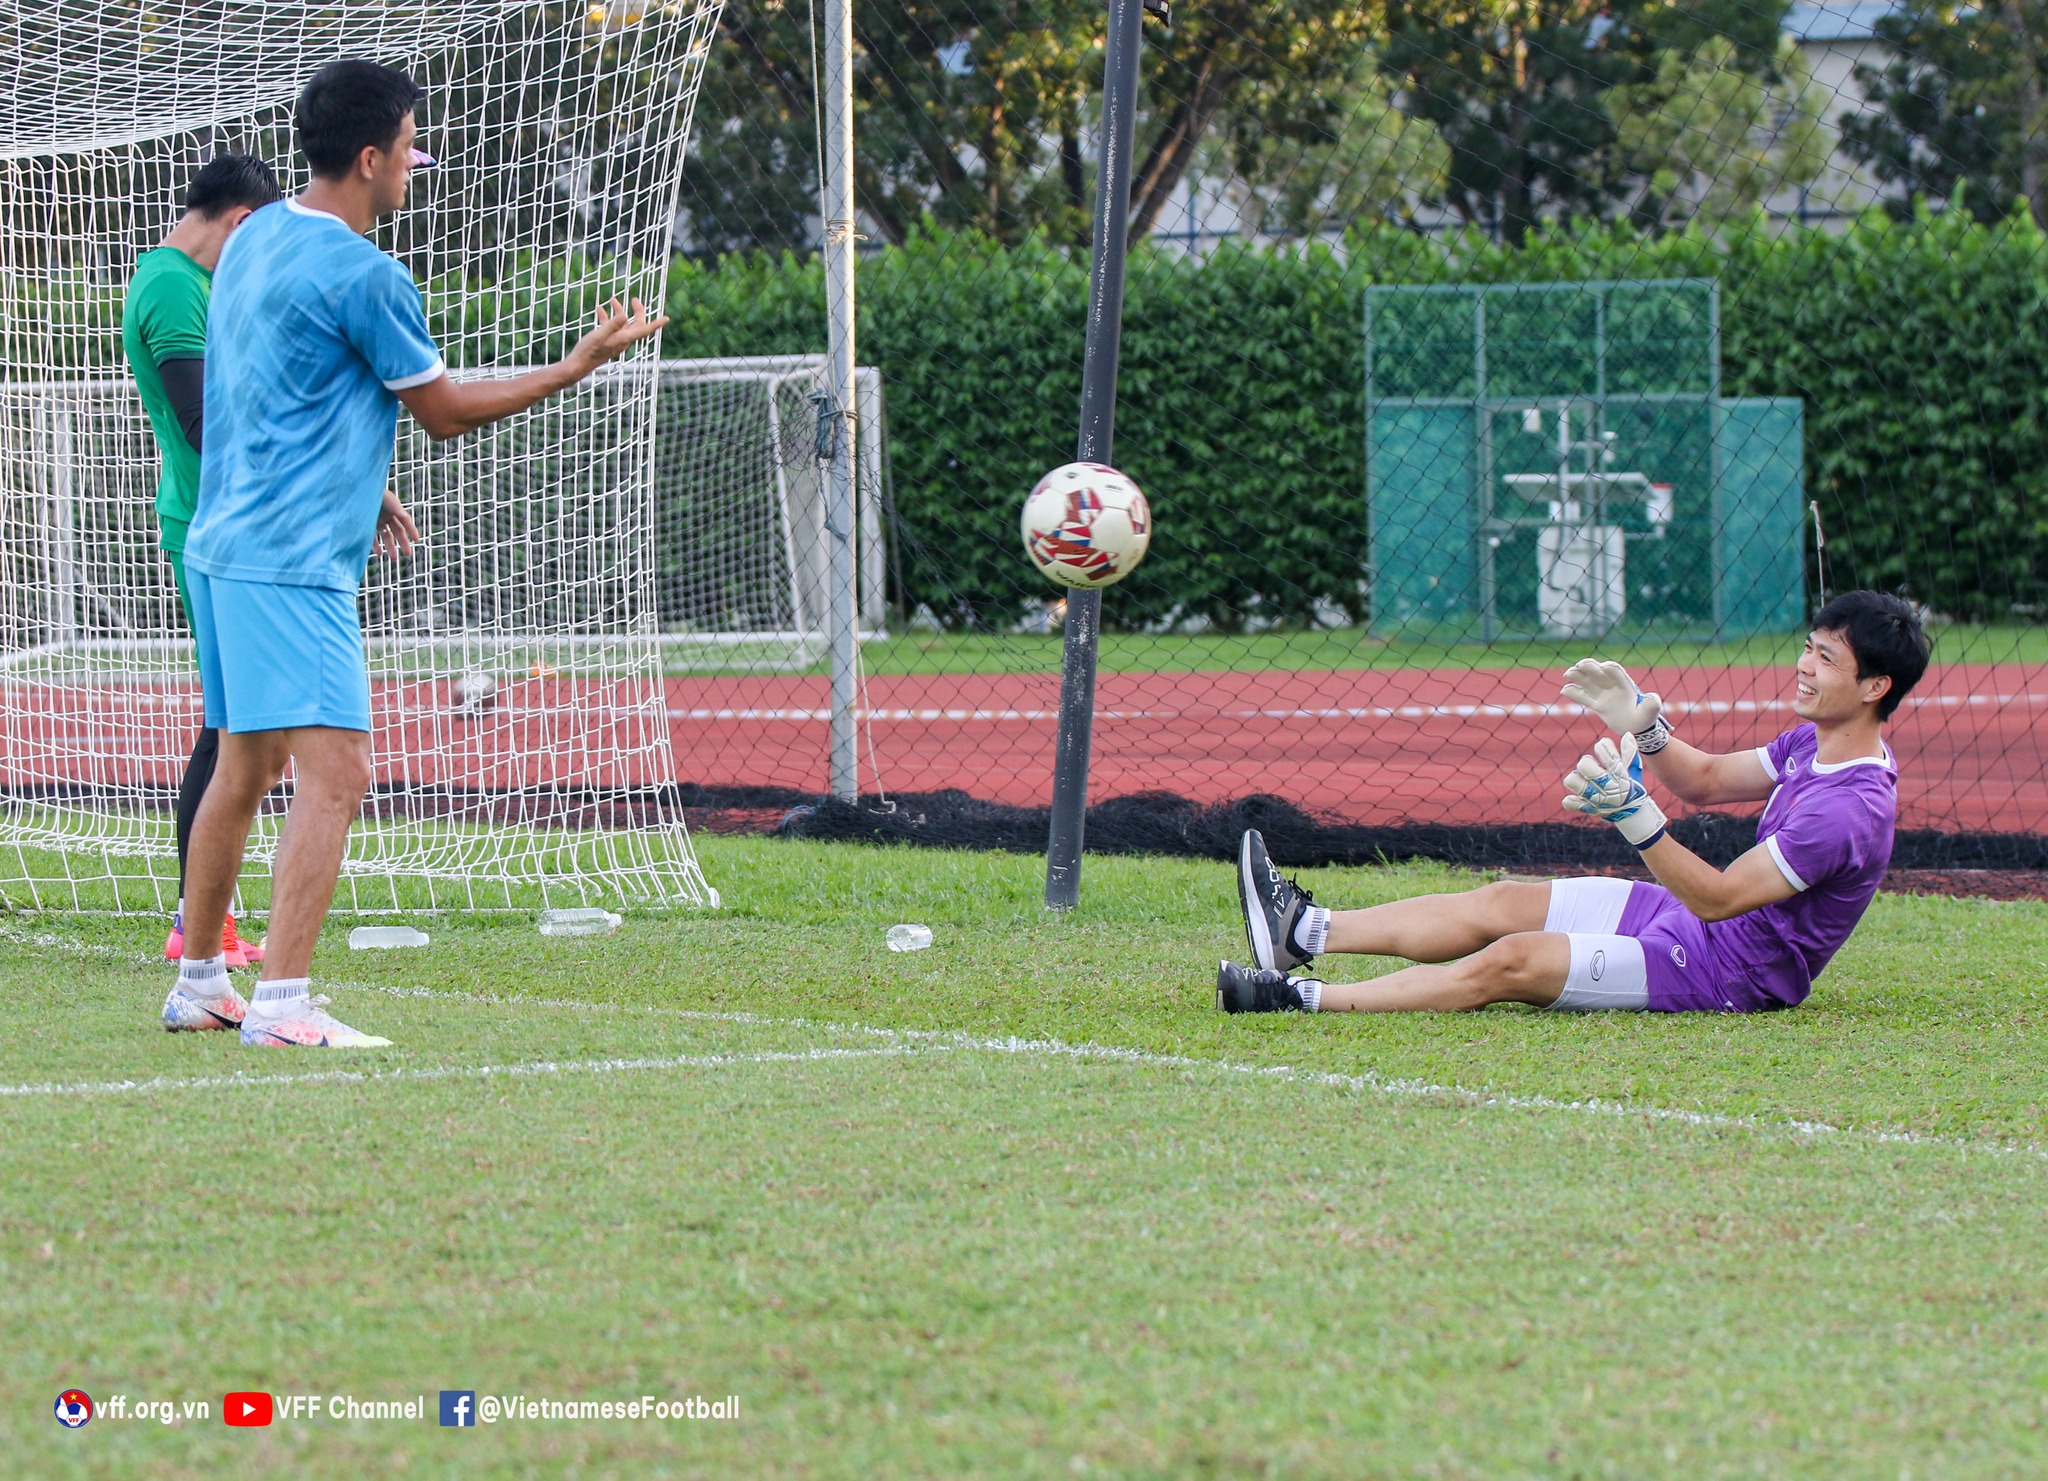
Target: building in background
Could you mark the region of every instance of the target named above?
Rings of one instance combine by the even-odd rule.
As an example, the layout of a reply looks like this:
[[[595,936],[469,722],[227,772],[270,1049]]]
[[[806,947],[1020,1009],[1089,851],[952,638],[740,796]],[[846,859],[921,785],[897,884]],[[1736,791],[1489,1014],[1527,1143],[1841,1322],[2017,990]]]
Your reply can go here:
[[[1890,60],[1890,50],[1875,34],[1876,23],[1898,10],[1897,0],[1818,0],[1792,5],[1784,24],[1784,34],[1797,44],[1811,70],[1815,85],[1831,98],[1826,124],[1838,139],[1842,115],[1873,110],[1856,78],[1856,67],[1880,68]],[[1878,198],[1881,189],[1862,166],[1847,157],[1837,145],[1820,177],[1804,189],[1770,200],[1771,211],[1808,224],[1851,218]]]

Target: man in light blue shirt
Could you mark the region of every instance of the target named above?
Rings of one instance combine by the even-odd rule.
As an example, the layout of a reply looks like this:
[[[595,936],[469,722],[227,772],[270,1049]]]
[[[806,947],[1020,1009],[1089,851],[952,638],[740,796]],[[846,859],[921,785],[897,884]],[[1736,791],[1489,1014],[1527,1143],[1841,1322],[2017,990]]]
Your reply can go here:
[[[514,414],[564,389],[662,328],[667,319],[613,303],[560,362],[514,378],[457,384],[448,375],[409,273],[364,237],[375,220],[403,206],[411,169],[431,161],[414,148],[419,88],[400,70],[347,58],[324,66],[300,93],[294,126],[314,179],[302,195],[252,214],[223,252],[211,294],[205,379],[206,427],[198,502],[185,553],[207,725],[222,731],[217,769],[192,830],[180,978],[163,1010],[166,1024],[238,1027],[245,1046],[374,1047],[390,1042],[343,1025],[308,996],[312,954],[371,771],[369,688],[355,601],[373,545],[396,557],[410,552],[419,532],[387,486],[400,401],[434,439],[449,439]],[[297,785],[274,867],[268,951],[253,1001],[245,1003],[229,983],[221,949],[224,920],[257,808],[295,759]]]
[[[255,213],[245,225],[250,238],[222,260],[208,331],[216,343],[233,342],[237,353],[208,357],[206,395],[213,445],[202,453],[202,502],[188,536],[188,567],[215,578],[353,593],[359,588],[385,501],[399,406],[398,393],[442,377],[446,368],[427,326],[421,295],[405,268],[337,215],[308,206],[302,196]],[[318,700],[302,695],[282,699],[278,725],[295,724]]]

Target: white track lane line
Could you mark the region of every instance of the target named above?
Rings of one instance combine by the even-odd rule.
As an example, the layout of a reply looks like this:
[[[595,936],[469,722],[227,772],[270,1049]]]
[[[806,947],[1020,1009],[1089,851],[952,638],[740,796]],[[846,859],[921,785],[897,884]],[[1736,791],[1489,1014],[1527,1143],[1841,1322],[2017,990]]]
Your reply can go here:
[[[1581,718],[1586,711],[1573,703],[1513,702],[1248,708],[1227,706],[1153,707],[1108,706],[1097,710],[1097,719],[1136,720],[1230,719],[1327,720],[1453,720],[1515,718]],[[1058,719],[1056,708],[883,707],[866,708],[861,713],[873,721],[898,723],[959,722],[1048,722]],[[665,713],[669,720],[820,723],[830,720],[830,710],[799,707],[669,707]],[[2048,705],[2048,693],[1908,696],[1903,707],[1910,709]],[[1782,699],[1669,702],[1666,711],[1675,718],[1691,715],[1747,715],[1790,711],[1791,701]]]
[[[1709,1130],[1785,1135],[1806,1141],[1833,1138],[1872,1144],[2027,1158],[2048,1163],[2048,1147],[1837,1125],[1813,1120],[1694,1111],[1633,1103],[1508,1093],[1358,1072],[1319,1071],[1284,1065],[1263,1065],[1045,1038],[989,1037],[948,1030],[913,1030],[827,1020],[560,999],[513,997],[433,988],[330,982],[330,990],[375,992],[397,997],[503,1006],[654,1015],[708,1023],[811,1031],[881,1040],[890,1047],[871,1052],[878,1057],[932,1049],[1119,1063],[1137,1067],[1242,1076],[1470,1108],[1643,1120]],[[35,1095],[104,1095],[147,1091],[332,1081],[417,1080],[584,1072],[595,1073],[865,1057],[862,1051],[817,1049],[640,1060],[545,1061],[497,1066],[319,1072],[304,1076],[237,1076],[114,1082],[60,1082],[0,1086],[0,1098]],[[43,933],[32,935],[0,924],[0,940],[152,965],[159,958]]]

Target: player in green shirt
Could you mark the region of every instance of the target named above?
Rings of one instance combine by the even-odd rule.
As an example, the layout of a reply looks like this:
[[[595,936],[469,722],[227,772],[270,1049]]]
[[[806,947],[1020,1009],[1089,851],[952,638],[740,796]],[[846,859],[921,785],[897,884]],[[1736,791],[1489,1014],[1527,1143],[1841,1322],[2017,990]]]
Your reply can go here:
[[[194,516],[199,487],[207,317],[212,275],[228,237],[253,211],[282,199],[280,185],[270,165],[252,155],[223,153],[204,166],[188,185],[179,219],[159,247],[143,254],[127,289],[122,326],[124,350],[152,428],[162,466],[155,506],[160,526],[160,545],[169,560],[189,627],[192,618],[183,559],[186,532]],[[172,961],[181,958],[184,875],[191,826],[214,770],[218,741],[216,731],[201,727],[180,787],[175,816],[181,898],[164,954]],[[223,941],[230,967],[261,961],[262,946],[239,940],[230,916]]]

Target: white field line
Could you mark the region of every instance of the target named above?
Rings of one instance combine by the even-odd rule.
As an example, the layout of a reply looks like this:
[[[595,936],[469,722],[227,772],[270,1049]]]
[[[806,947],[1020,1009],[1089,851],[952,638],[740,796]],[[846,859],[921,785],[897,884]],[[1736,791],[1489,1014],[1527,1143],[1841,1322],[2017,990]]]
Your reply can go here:
[[[0,1098],[28,1097],[99,1096],[174,1090],[216,1090],[290,1085],[535,1077],[719,1068],[740,1065],[799,1063],[908,1056],[938,1050],[941,1046],[902,1045],[869,1049],[814,1047],[802,1050],[586,1060],[538,1060],[495,1065],[339,1069],[298,1074],[237,1074],[203,1077],[162,1077],[138,1081],[59,1082],[0,1085]]]
[[[132,952],[111,946],[85,942],[44,932],[31,933],[6,925],[0,925],[0,939],[12,944],[134,963],[149,963],[164,960],[160,956]]]
[[[884,1041],[875,1056],[943,1050],[1110,1062],[1138,1067],[1247,1077],[1473,1108],[1642,1120],[1709,1130],[1789,1135],[1801,1139],[1841,1138],[1856,1142],[2048,1161],[2048,1147],[1846,1126],[1810,1120],[1696,1111],[1632,1103],[1509,1093],[1359,1072],[1338,1072],[1200,1058],[1061,1039],[978,1036],[959,1031],[905,1029],[795,1017],[513,996],[408,986],[334,982],[332,990],[374,992],[396,997],[579,1012],[641,1014],[736,1026],[805,1030]],[[814,1048],[805,1051],[689,1056],[645,1060],[545,1061],[497,1066],[319,1072],[298,1076],[236,1076],[121,1082],[58,1082],[42,1085],[0,1085],[0,1098],[30,1095],[102,1095],[145,1091],[333,1081],[410,1080],[672,1069],[866,1056],[867,1052]],[[159,958],[0,925],[0,940],[152,964]]]
[[[1234,1076],[1476,1109],[1583,1115],[1677,1125],[1695,1129],[1789,1136],[1801,1140],[1839,1139],[1851,1142],[2024,1158],[2048,1163],[2048,1148],[1915,1133],[1843,1127],[1818,1121],[1693,1111],[1620,1102],[1505,1093],[1372,1074],[1309,1070],[1287,1065],[1260,1065],[1053,1039],[977,1036],[958,1031],[910,1030],[749,1014],[647,1009],[701,1021],[762,1027],[799,1028],[884,1039],[884,1048],[858,1049],[816,1046],[801,1050],[574,1061],[541,1060],[478,1066],[341,1070],[295,1075],[236,1075],[132,1081],[56,1082],[0,1086],[0,1099],[35,1096],[96,1096],[191,1089],[209,1090],[300,1084],[511,1078],[585,1073],[598,1074],[915,1056],[930,1053],[978,1053],[1112,1063],[1137,1068]],[[507,1003],[536,1002],[414,989],[398,995]],[[603,1010],[616,1005],[556,1001],[549,1006]]]

